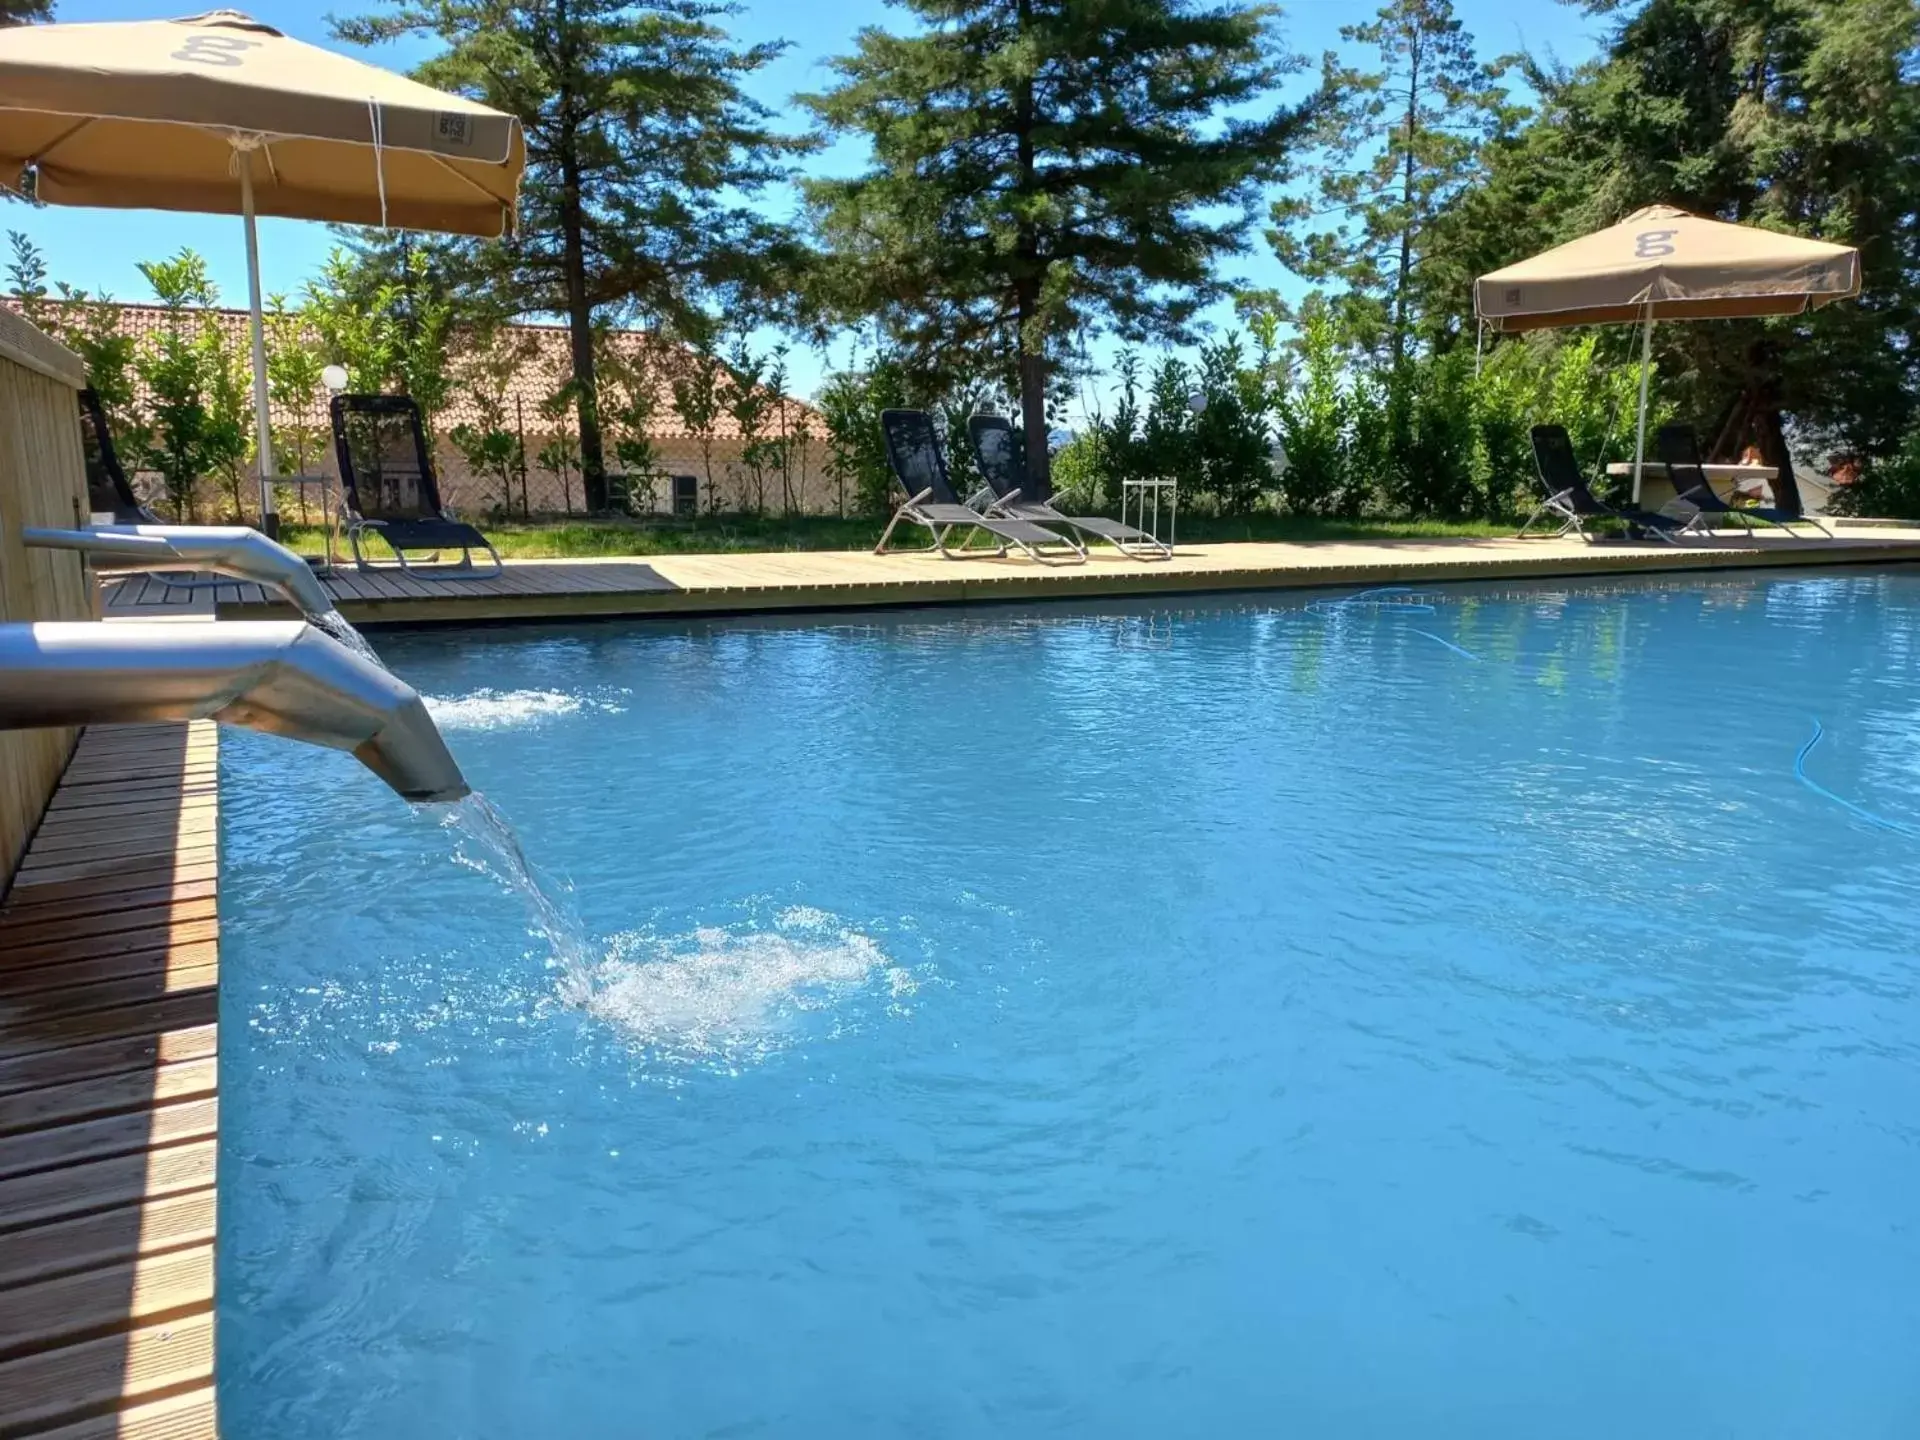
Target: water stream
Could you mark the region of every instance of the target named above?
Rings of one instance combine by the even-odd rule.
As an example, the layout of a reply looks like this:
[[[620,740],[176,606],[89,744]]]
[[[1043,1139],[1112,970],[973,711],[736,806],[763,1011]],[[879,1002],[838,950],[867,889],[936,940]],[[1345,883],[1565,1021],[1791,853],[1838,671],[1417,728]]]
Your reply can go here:
[[[358,630],[337,610],[331,610],[322,614],[309,617],[309,623],[360,657],[382,667],[386,668],[378,653]]]
[[[567,888],[541,873],[525,855],[515,828],[485,795],[476,790],[456,803],[421,808],[441,813],[441,824],[480,847],[490,862],[487,870],[521,898],[540,933],[553,948],[554,962],[566,978],[562,997],[577,1003],[594,961],[584,927],[567,899]]]
[[[476,790],[457,803],[417,807],[430,813],[445,811],[440,823],[477,845],[489,860],[488,871],[522,899],[540,932],[553,948],[555,961],[567,978],[571,1001],[582,999],[592,961],[583,926],[565,898],[566,888],[540,873],[526,855],[512,824],[486,796]],[[337,609],[309,619],[314,626],[369,662],[387,668],[375,648]]]

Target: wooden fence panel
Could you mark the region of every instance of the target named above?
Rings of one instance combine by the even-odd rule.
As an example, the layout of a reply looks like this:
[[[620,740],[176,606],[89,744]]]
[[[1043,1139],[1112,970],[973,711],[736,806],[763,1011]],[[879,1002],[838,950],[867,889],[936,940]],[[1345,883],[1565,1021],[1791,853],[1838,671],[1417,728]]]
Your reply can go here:
[[[22,526],[75,526],[86,522],[88,506],[75,391],[86,383],[80,359],[10,311],[0,308],[0,622],[95,618],[98,614],[97,588],[76,553],[26,549],[19,540]],[[71,753],[76,736],[73,730],[0,731],[0,894],[5,889]]]

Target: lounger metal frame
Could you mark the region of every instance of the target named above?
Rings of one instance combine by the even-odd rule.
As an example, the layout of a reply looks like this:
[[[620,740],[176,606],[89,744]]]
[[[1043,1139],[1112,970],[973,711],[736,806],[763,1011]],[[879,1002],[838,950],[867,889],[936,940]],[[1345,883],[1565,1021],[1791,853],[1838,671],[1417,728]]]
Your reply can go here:
[[[1709,529],[1705,517],[1712,515],[1734,516],[1749,533],[1759,523],[1793,536],[1793,524],[1808,524],[1817,529],[1826,540],[1834,539],[1833,533],[1815,517],[1764,507],[1735,506],[1721,498],[1713,489],[1701,459],[1697,434],[1689,424],[1671,424],[1660,427],[1655,443],[1668,479],[1672,482],[1676,497],[1662,510],[1684,520],[1683,533],[1704,533]],[[1680,474],[1691,471],[1693,481],[1682,491]]]
[[[1015,439],[1010,422],[998,415],[974,415],[967,423],[969,441],[986,487],[967,502],[976,509],[984,503],[987,515],[1047,524],[1062,524],[1082,535],[1107,542],[1124,556],[1144,562],[1173,559],[1173,547],[1148,531],[1105,517],[1068,515],[1056,509],[1048,495],[1026,500],[1027,476],[1018,451],[1009,446],[1003,450],[985,444],[986,436],[999,433]]]
[[[1084,564],[1087,548],[1072,535],[1059,534],[1025,518],[992,516],[959,502],[951,484],[931,416],[925,411],[889,408],[880,415],[887,456],[894,479],[909,496],[893,513],[874,550],[874,554],[938,554],[947,559],[980,558],[979,553],[950,549],[948,538],[957,530],[987,534],[998,542],[995,558],[1005,557],[1012,546],[1042,565]],[[902,520],[926,528],[932,536],[931,546],[890,550],[889,540]],[[922,451],[927,459],[927,473],[918,477],[927,483],[913,492],[901,448],[909,444]],[[1040,547],[1050,545],[1065,546],[1066,554],[1050,553]]]
[[[1587,519],[1616,519],[1633,531],[1645,531],[1670,544],[1679,544],[1679,535],[1687,532],[1687,526],[1677,518],[1633,508],[1617,508],[1597,499],[1580,473],[1566,428],[1558,425],[1534,425],[1529,434],[1538,478],[1547,494],[1515,536],[1523,539],[1535,523],[1548,514],[1561,522],[1551,539],[1577,533],[1584,542],[1594,542],[1584,523]],[[1565,472],[1549,475],[1550,468]]]
[[[336,394],[330,402],[329,415],[334,438],[342,498],[341,518],[356,566],[361,571],[398,570],[414,578],[456,580],[493,578],[503,573],[504,565],[494,545],[476,528],[460,520],[442,503],[417,404],[407,396]],[[422,502],[419,516],[375,518],[362,514],[358,475],[347,430],[349,416],[396,417],[408,427],[418,473],[408,477],[417,487]],[[406,546],[404,530],[414,523],[460,531]],[[371,533],[386,543],[395,560],[384,562],[369,559],[362,548],[362,536]],[[457,562],[441,562],[440,551],[460,547],[462,558]],[[476,567],[472,551],[482,548],[491,561],[491,568]],[[424,563],[409,563],[403,547],[427,554]],[[403,534],[402,544],[395,544],[389,528]]]

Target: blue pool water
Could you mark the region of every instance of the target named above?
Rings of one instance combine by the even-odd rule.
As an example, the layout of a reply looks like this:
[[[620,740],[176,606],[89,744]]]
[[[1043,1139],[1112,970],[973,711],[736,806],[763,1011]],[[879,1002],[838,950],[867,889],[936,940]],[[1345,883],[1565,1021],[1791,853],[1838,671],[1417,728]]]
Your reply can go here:
[[[1920,840],[1836,804],[1920,828],[1920,577],[1853,575],[1625,588],[1435,591],[1433,611],[1272,603],[401,635],[378,640],[397,672],[432,696],[466,772],[517,822],[529,853],[573,882],[595,969],[563,974],[473,842],[407,811],[348,758],[243,734],[225,739],[221,1372],[226,1433],[271,1437],[1120,1436],[1908,1437],[1920,1432],[1920,1022],[1913,922]]]

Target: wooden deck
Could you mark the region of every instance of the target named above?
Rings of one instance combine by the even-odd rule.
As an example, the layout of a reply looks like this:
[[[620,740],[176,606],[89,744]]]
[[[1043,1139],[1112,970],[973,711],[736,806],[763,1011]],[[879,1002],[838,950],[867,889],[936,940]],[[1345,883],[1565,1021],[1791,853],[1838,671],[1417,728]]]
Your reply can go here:
[[[217,738],[213,723],[98,728],[85,733],[0,909],[0,1436],[188,1440],[215,1434],[214,1359],[217,959]]]
[[[511,561],[494,579],[418,578],[394,572],[341,570],[326,581],[346,616],[357,623],[400,624],[724,613],[1071,598],[1080,599],[1350,585],[1538,578],[1753,567],[1853,564],[1882,565],[1920,561],[1920,529],[1858,528],[1828,542],[1757,535],[1749,539],[1703,539],[1680,546],[1547,540],[1483,539],[1183,546],[1171,562],[1143,563],[1098,551],[1083,565],[1052,567],[1017,558],[950,561],[927,555],[876,556],[862,551],[659,556],[649,560]],[[228,584],[188,590],[133,576],[108,592],[109,616],[217,614],[222,618],[261,618],[292,613],[259,585]]]

